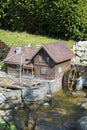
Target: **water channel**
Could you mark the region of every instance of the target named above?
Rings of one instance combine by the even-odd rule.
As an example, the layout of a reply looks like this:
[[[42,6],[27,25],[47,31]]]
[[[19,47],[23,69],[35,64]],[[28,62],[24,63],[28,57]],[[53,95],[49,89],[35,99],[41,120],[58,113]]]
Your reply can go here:
[[[70,95],[66,95],[63,91],[59,91],[58,93],[54,95],[52,99],[52,102],[51,106],[44,106],[40,104],[41,105],[33,104],[27,104],[25,105],[21,108],[16,109],[12,110],[9,116],[9,121],[13,121],[17,128],[17,130],[76,130],[76,123],[79,118],[84,115],[85,111],[80,109],[78,105],[78,104],[86,98],[82,97],[79,97],[75,98]]]

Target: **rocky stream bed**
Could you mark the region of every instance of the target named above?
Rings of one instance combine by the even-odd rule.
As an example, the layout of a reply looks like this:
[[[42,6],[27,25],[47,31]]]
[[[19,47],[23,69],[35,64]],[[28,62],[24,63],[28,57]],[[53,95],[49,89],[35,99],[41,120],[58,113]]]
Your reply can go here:
[[[32,97],[32,92],[28,87],[28,89],[24,87],[25,88],[21,90],[21,89],[20,85],[16,84],[14,84],[14,80],[17,80],[11,76],[7,76],[3,74],[3,75],[0,79],[0,110],[1,108],[0,114],[0,118],[1,118],[5,121],[8,126],[9,124],[9,122],[13,122],[15,126],[15,128],[13,129],[8,129],[10,130],[87,130],[87,100],[86,96],[87,96],[86,92],[80,91],[74,92],[70,94],[66,95],[62,90],[60,90],[57,92],[52,94],[52,99],[44,97],[44,100],[40,100],[43,99],[43,91],[45,91],[47,93],[49,89],[46,89],[44,87],[45,86],[48,88],[49,88],[49,83],[46,83],[38,84],[40,90],[41,91],[37,91],[36,83],[35,85],[33,81],[33,89],[35,89],[33,98]],[[23,82],[24,84],[24,86],[28,86],[28,82]],[[31,79],[29,83],[32,87],[32,81]],[[34,94],[37,93],[38,92],[40,93],[38,97],[37,95]],[[3,130],[7,130],[7,129],[0,129]],[[2,81],[2,77],[4,77],[3,79]],[[45,89],[42,89],[40,88],[44,88]],[[30,95],[30,96],[27,95],[31,94]]]
[[[59,91],[59,94],[57,94],[53,97],[52,102],[53,102],[52,106],[45,106],[37,104],[26,104],[23,106],[13,109],[5,110],[3,114],[0,116],[7,122],[13,122],[16,126],[17,130],[87,130],[87,99],[84,97],[76,97],[76,98],[71,96],[67,96],[63,91]]]

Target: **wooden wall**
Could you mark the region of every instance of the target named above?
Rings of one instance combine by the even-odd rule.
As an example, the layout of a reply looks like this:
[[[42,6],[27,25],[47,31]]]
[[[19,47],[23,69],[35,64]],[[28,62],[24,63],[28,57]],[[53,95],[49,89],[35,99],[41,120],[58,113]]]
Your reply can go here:
[[[34,75],[40,77],[44,78],[45,79],[55,79],[59,82],[62,82],[62,79],[65,72],[70,69],[70,60],[59,63],[58,64],[54,63],[54,62],[48,54],[47,54],[42,48],[34,58],[32,61],[32,62],[34,65]],[[8,71],[10,72],[14,72],[19,73],[20,68],[19,70],[17,67],[17,65],[9,64],[8,65]]]
[[[62,79],[63,76],[66,71],[70,69],[70,60],[62,62],[58,64],[55,64],[53,60],[52,60],[50,56],[49,58],[49,55],[42,49],[34,58],[34,63],[35,69],[34,67],[35,73],[35,75],[41,77],[45,78],[46,79],[60,79],[58,80]]]
[[[17,65],[13,64],[8,64],[7,70],[9,73],[11,72],[15,73],[13,72],[18,73],[19,73],[20,69],[17,68]]]
[[[69,70],[71,66],[70,61],[69,59],[68,61],[66,61],[56,65],[55,68],[55,79],[58,85],[59,84],[60,84],[62,88],[62,83],[63,77],[65,72]]]

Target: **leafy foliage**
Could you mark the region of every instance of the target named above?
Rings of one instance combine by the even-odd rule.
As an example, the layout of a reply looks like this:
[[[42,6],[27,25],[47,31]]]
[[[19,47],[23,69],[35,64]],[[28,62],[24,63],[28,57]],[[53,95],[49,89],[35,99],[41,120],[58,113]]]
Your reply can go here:
[[[11,122],[9,124],[5,122],[1,117],[0,119],[0,130],[17,130],[16,126]]]
[[[25,31],[23,30],[30,32],[30,33],[43,34],[54,36],[61,38],[71,39],[78,40],[87,40],[87,0],[46,0],[5,0],[1,0],[0,3],[0,24],[1,28],[8,29],[13,31],[17,30],[21,31]]]

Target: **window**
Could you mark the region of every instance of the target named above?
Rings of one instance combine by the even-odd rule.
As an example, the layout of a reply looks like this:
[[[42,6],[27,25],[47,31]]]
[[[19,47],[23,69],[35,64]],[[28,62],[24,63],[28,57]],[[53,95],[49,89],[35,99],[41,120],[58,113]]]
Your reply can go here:
[[[48,64],[50,62],[50,58],[48,57],[46,59]]]
[[[61,73],[62,72],[62,68],[60,66],[58,69],[58,73]]]
[[[20,69],[20,65],[16,65],[16,69]]]
[[[43,75],[47,74],[47,69],[48,71],[47,67],[43,67],[41,70],[41,74],[45,74]]]
[[[43,59],[40,55],[39,58],[39,62],[43,62]]]

